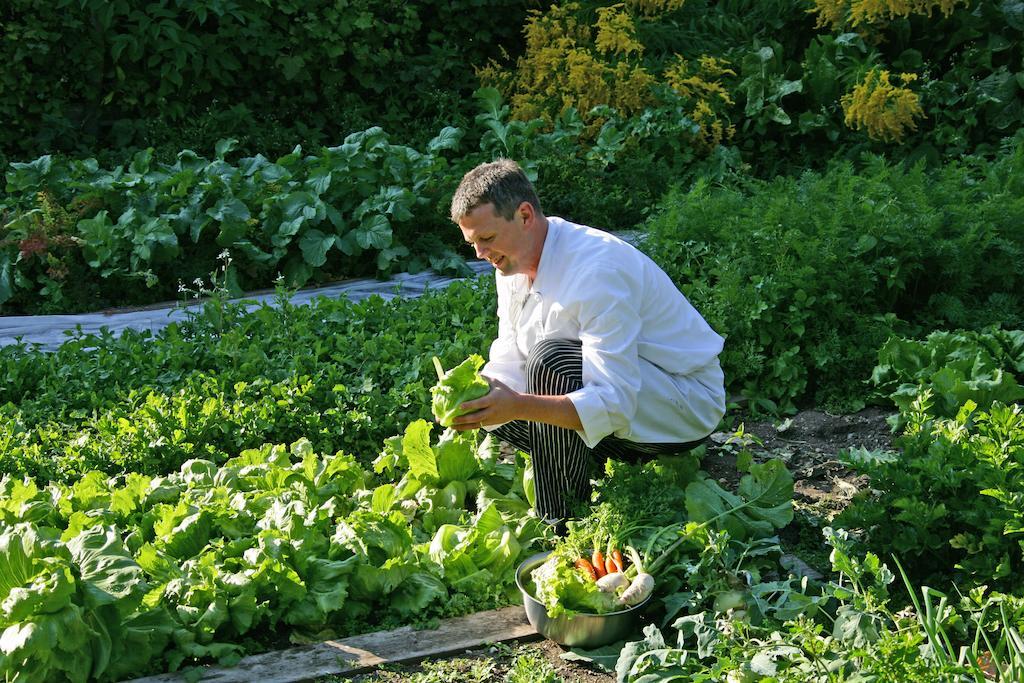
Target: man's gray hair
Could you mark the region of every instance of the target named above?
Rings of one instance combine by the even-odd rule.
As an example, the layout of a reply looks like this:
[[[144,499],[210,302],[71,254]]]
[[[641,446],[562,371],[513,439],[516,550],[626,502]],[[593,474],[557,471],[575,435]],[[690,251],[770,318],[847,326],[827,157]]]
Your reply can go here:
[[[493,162],[481,164],[465,174],[452,198],[450,216],[452,221],[456,223],[479,206],[490,203],[494,206],[496,213],[506,220],[512,220],[516,210],[524,201],[528,202],[541,214],[541,209],[539,200],[534,187],[521,168],[515,161],[508,159],[499,159]]]

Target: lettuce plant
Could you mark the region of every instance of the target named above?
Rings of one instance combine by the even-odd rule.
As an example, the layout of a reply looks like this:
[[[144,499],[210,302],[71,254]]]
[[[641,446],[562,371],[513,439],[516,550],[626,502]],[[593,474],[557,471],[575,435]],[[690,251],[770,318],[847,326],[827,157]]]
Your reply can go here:
[[[463,403],[486,395],[489,391],[489,384],[478,372],[485,360],[478,354],[473,354],[460,364],[445,372],[438,358],[433,357],[438,376],[438,383],[431,389],[433,414],[440,424],[450,428],[453,418],[466,413],[458,407]]]

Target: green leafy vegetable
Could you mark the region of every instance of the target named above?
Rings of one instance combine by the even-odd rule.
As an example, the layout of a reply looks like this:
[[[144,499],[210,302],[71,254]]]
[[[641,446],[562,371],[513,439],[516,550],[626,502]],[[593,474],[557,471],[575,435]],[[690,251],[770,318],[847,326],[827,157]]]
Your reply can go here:
[[[433,414],[440,424],[450,428],[453,418],[466,413],[460,409],[461,403],[485,396],[489,391],[489,383],[478,373],[485,360],[477,354],[473,354],[460,364],[445,372],[438,358],[433,357],[438,376],[438,383],[431,388]]]
[[[531,574],[536,590],[535,597],[546,606],[548,617],[553,618],[563,615],[570,616],[578,613],[593,614],[604,614],[622,609],[612,593],[603,592],[595,582],[584,577],[573,565],[571,560],[557,552],[553,552],[547,560]]]
[[[787,525],[793,518],[792,500],[793,492],[793,477],[780,460],[772,460],[762,464],[751,464],[749,473],[741,478],[737,495],[725,490],[703,472],[686,490],[686,508],[691,521],[705,523],[715,523],[720,528],[727,530],[732,538],[754,540],[772,535],[774,531]]]
[[[929,406],[931,414],[947,418],[955,416],[962,405],[970,399],[984,410],[994,402],[1010,403],[1024,399],[1024,388],[1017,382],[1017,376],[1024,375],[1024,330],[987,329],[979,332],[963,330],[953,332],[935,331],[922,340],[892,337],[878,351],[878,364],[872,372],[871,380],[879,394],[889,396],[901,412],[891,420],[896,428],[902,428],[920,393],[926,389],[931,389],[932,401]]]

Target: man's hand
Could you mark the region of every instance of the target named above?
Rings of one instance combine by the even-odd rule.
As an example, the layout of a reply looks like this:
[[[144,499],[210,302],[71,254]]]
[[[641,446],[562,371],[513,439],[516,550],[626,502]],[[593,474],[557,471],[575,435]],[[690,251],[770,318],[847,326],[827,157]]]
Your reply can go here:
[[[517,407],[524,395],[513,390],[503,383],[493,378],[486,378],[490,386],[490,392],[483,397],[462,403],[460,409],[469,412],[453,419],[452,428],[461,431],[480,428],[484,425],[497,425],[517,419],[521,419]]]
[[[462,403],[460,408],[469,412],[454,419],[451,428],[461,431],[480,428],[485,425],[498,425],[515,420],[522,420],[545,423],[564,428],[581,431],[583,427],[575,408],[568,396],[560,395],[549,396],[520,393],[515,391],[496,379],[486,378],[491,388],[489,393],[483,397]]]

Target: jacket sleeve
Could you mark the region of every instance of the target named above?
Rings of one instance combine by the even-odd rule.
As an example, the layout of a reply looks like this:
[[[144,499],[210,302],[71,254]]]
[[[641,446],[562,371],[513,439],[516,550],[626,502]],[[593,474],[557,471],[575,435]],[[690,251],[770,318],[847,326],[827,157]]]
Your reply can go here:
[[[637,297],[638,289],[630,274],[620,268],[595,266],[578,283],[580,290],[589,293],[579,304],[580,339],[582,346],[583,388],[568,394],[583,425],[583,430],[580,434],[587,446],[593,448],[603,437],[628,427],[636,414],[638,395],[641,386],[638,344],[641,328]]]

